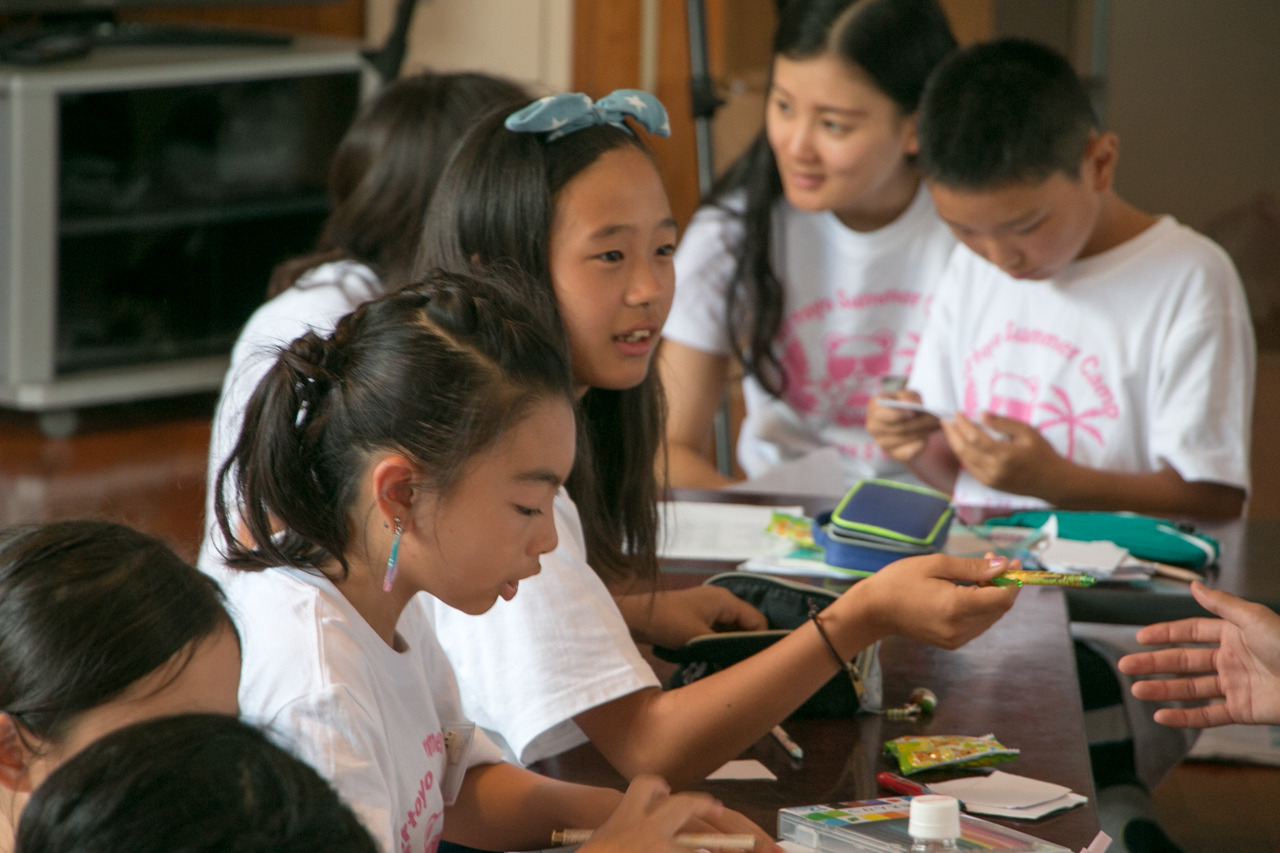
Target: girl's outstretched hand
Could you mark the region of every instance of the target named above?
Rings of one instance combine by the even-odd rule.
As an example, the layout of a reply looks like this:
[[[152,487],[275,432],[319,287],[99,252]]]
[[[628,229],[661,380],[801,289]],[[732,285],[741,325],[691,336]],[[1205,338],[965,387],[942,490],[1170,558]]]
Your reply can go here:
[[[659,776],[639,775],[632,780],[621,802],[609,819],[593,833],[591,839],[580,848],[581,853],[656,853],[661,850],[670,853],[690,853],[689,848],[676,845],[672,839],[678,831],[701,831],[701,824],[711,824],[711,832],[719,829],[728,810],[710,795],[699,793],[683,793],[671,795],[667,785]],[[764,835],[757,843],[756,851],[767,853],[776,848],[771,839]],[[752,824],[758,834],[764,834]]]
[[[1182,643],[1216,644],[1216,648],[1172,648],[1123,656],[1117,665],[1122,673],[1133,675],[1174,674],[1188,677],[1134,682],[1131,693],[1139,699],[1158,701],[1223,700],[1203,707],[1158,709],[1154,721],[1169,726],[1202,728],[1234,723],[1280,725],[1280,616],[1265,606],[1193,583],[1190,589],[1197,602],[1221,619],[1195,618],[1143,627],[1136,636],[1139,642],[1151,645]]]
[[[881,635],[896,634],[946,649],[955,649],[981,634],[1002,617],[1015,602],[1017,587],[982,586],[1004,571],[1020,569],[1020,562],[989,555],[983,558],[968,559],[936,554],[908,558],[894,562],[854,586],[849,593],[861,589],[863,615]]]

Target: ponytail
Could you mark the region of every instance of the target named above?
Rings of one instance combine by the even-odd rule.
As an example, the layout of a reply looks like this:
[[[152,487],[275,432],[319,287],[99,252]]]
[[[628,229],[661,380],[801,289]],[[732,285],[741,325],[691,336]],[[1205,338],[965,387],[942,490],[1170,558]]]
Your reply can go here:
[[[567,350],[551,299],[536,298],[514,269],[469,274],[433,271],[417,284],[365,304],[341,320],[328,338],[309,332],[285,347],[250,399],[238,443],[218,474],[215,513],[224,541],[228,543],[227,565],[252,571],[281,565],[322,571],[335,560],[345,578],[350,537],[350,514],[370,454],[388,450],[404,453],[423,469],[428,489],[443,495],[453,486],[466,461],[492,444],[536,402],[555,397],[573,401]],[[233,529],[236,517],[244,531]]]

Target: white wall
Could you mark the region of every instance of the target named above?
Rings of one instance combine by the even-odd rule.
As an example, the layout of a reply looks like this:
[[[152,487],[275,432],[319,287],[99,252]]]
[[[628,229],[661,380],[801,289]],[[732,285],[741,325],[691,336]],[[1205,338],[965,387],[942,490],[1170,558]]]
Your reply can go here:
[[[573,0],[423,0],[416,9],[410,33],[405,74],[428,68],[441,71],[482,71],[512,78],[537,90],[564,91],[572,86]],[[370,44],[381,44],[392,25],[396,0],[368,0],[366,7],[366,30]]]

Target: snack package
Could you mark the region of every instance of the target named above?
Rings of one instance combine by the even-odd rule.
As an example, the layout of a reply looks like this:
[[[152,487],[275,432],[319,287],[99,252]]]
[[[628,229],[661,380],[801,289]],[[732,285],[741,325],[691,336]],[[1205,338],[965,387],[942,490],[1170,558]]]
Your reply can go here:
[[[812,536],[812,520],[801,516],[796,516],[775,511],[766,527],[766,531],[780,537],[791,541],[801,548],[812,550],[819,550]]]
[[[919,736],[904,736],[885,742],[885,752],[896,757],[902,774],[907,775],[941,767],[959,768],[988,766],[1013,760],[1019,756],[1021,750],[1006,747],[998,742],[991,733],[980,737],[957,735]]]

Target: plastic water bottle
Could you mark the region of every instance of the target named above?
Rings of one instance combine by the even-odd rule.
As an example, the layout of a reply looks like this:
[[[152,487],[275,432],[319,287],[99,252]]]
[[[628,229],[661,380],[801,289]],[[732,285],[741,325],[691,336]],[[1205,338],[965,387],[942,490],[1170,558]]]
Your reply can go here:
[[[911,853],[941,853],[958,850],[958,841],[961,835],[958,800],[952,797],[933,795],[921,795],[911,798],[908,831],[912,840]]]

